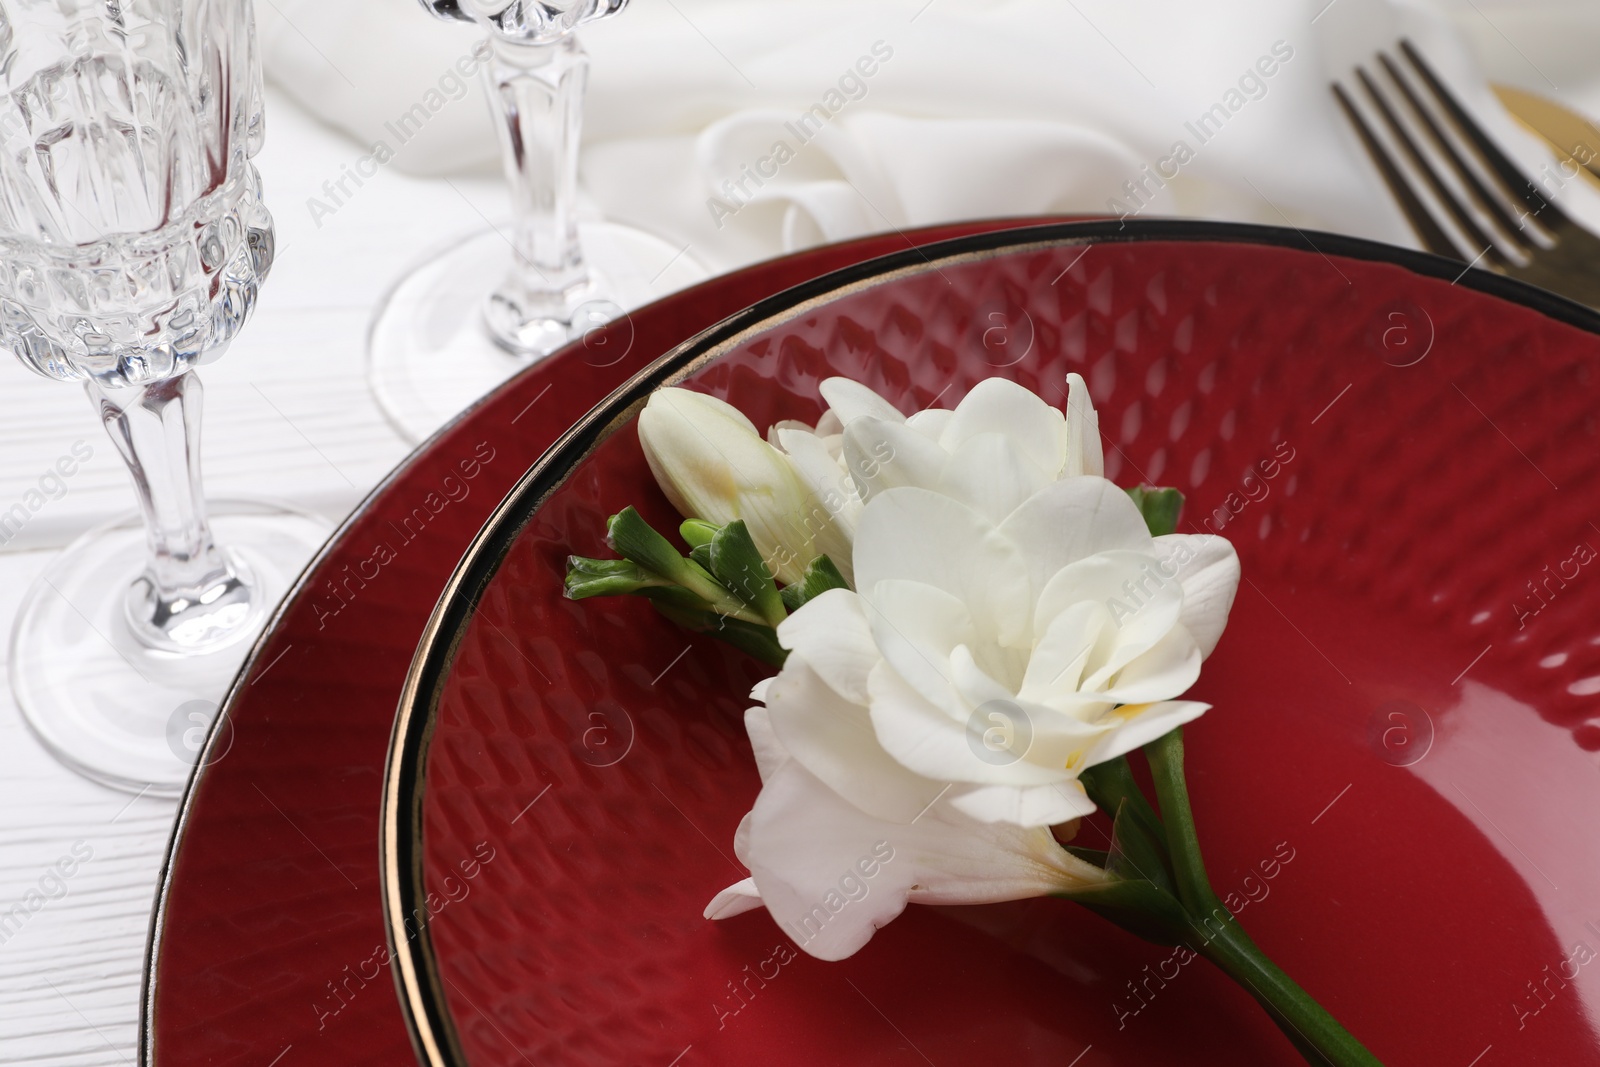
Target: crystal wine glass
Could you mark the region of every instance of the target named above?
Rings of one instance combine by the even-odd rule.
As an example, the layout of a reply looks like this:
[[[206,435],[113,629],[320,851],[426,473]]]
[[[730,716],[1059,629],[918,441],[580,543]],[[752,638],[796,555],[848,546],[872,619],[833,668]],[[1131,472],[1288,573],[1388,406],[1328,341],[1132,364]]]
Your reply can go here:
[[[421,440],[510,374],[645,302],[703,279],[707,272],[684,250],[634,228],[612,223],[579,223],[577,216],[577,165],[588,58],[576,35],[579,26],[618,13],[629,0],[420,0],[424,7],[440,18],[473,22],[487,33],[487,47],[480,55],[512,195],[513,225],[475,233],[434,255],[399,280],[382,303],[369,335],[369,368],[378,403],[398,431],[411,442]],[[614,362],[620,352],[595,351],[593,358]]]
[[[140,513],[93,530],[64,551],[26,593],[13,630],[9,671],[14,694],[34,733],[64,762],[106,785],[175,794],[186,781],[216,705],[272,606],[327,533],[321,519],[280,505],[241,502],[208,510],[200,492],[198,433],[202,389],[194,368],[220,356],[245,322],[274,257],[273,229],[250,158],[262,143],[261,82],[249,0],[0,0],[0,342],[32,370],[54,379],[82,382],[133,479]]]

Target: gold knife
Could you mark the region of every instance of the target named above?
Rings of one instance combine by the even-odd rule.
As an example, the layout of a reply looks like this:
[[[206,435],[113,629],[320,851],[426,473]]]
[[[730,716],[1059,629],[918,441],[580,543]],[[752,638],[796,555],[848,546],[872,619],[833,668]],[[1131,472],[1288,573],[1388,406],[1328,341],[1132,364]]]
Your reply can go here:
[[[1600,127],[1582,115],[1552,100],[1524,90],[1495,83],[1492,88],[1508,111],[1525,127],[1549,144],[1563,163],[1571,162],[1598,187],[1600,187]]]

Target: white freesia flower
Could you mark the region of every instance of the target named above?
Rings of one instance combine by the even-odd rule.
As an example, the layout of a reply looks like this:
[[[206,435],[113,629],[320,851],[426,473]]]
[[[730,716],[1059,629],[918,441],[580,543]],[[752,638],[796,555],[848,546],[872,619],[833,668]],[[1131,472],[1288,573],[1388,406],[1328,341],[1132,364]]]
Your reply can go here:
[[[706,913],[719,918],[762,902],[808,951],[828,959],[850,954],[908,902],[992,902],[1058,891],[1098,875],[1054,844],[1049,829],[1095,810],[1077,778],[1083,769],[1136,748],[1205,712],[1207,705],[1179,700],[1220,638],[1239,578],[1238,560],[1227,540],[1207,535],[1151,536],[1138,509],[1122,490],[1100,477],[1079,476],[1048,484],[997,522],[967,504],[930,490],[905,486],[883,490],[863,507],[853,551],[858,592],[833,589],[807,603],[778,627],[779,642],[792,651],[781,673],[754,694],[766,703],[746,715],[764,786],[735,843],[752,877],[722,892]],[[897,858],[887,865],[872,861],[879,841]],[[882,880],[866,881],[866,866],[844,879],[861,856]]]
[[[756,546],[776,578],[785,585],[799,580],[815,556],[828,554],[848,579],[850,559],[848,544],[808,486],[797,475],[789,459],[760,436],[754,425],[737,409],[719,399],[686,389],[668,388],[653,392],[638,420],[640,442],[653,475],[671,503],[683,515],[722,525],[742,518]]]
[[[756,804],[739,825],[734,850],[752,875],[720,892],[704,911],[707,918],[723,919],[764,904],[774,919],[805,952],[827,961],[850,957],[909,904],[979,904],[1039,896],[1108,881],[1106,872],[1062,849],[1048,829],[984,825],[962,814],[941,799],[942,784],[882,763],[868,727],[846,742],[839,759],[850,761],[852,741],[859,743],[863,787],[873,787],[868,777],[887,769],[890,776],[875,783],[882,792],[897,792],[904,818],[880,819],[858,808],[792,757],[773,728],[770,708],[798,703],[838,722],[845,733],[854,709],[802,662],[792,657],[780,676],[763,684],[769,707],[751,707],[745,718],[764,786]]]
[[[884,750],[906,769],[953,784],[950,802],[977,819],[1029,826],[1057,823],[1092,810],[1076,779],[1082,768],[1116,757],[1203,713],[1205,705],[1175,700],[1191,686],[1223,631],[1239,578],[1238,559],[1227,540],[1208,535],[1151,536],[1138,509],[1121,489],[1100,477],[1080,476],[1049,484],[997,522],[959,501],[920,489],[888,489],[865,507],[857,533],[854,558],[858,595],[840,595],[798,612],[785,642],[829,680],[842,677],[864,654],[839,634],[866,634],[874,656],[863,704]],[[801,718],[792,737],[780,721],[779,732],[803,763],[820,736]]]
[[[864,502],[890,486],[919,486],[957,498],[997,521],[1033,492],[1060,478],[1103,472],[1097,419],[1081,376],[1070,374],[1066,415],[1025,388],[998,377],[979,382],[954,409],[929,408],[907,417],[868,387],[840,376],[823,381],[820,388],[830,407],[814,429],[795,422],[778,422],[765,440],[741,411],[715,398],[679,387],[654,392],[639,419],[640,440],[652,471],[670,501],[683,515],[718,524],[744,518],[759,550],[780,583],[796,582],[814,557],[826,553],[849,580],[852,576],[849,546]]]
[[[830,407],[815,429],[791,422],[774,425],[768,437],[788,455],[799,475],[828,510],[845,537],[852,534],[864,503],[886,488],[915,485],[958,499],[997,521],[1039,489],[1064,477],[1103,474],[1103,459],[1097,419],[1083,378],[1069,373],[1069,395],[1066,415],[1026,388],[999,377],[977,383],[954,409],[927,408],[908,417],[868,387],[840,376],[822,381],[820,390]]]

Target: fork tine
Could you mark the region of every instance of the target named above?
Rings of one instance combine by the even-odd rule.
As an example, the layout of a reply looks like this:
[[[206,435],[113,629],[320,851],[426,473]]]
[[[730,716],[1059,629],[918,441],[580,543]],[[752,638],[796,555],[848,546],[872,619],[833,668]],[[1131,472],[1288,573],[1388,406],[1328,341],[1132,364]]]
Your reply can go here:
[[[1460,261],[1464,260],[1458,248],[1407,183],[1403,175],[1339,84],[1333,82],[1332,91],[1361,140],[1363,145],[1422,245],[1432,253]]]
[[[1490,139],[1448,90],[1409,40],[1402,39],[1399,46],[1402,52],[1425,82],[1434,96],[1449,114],[1454,125],[1471,144],[1479,157],[1497,176],[1507,192],[1526,206],[1529,213],[1552,227],[1569,224],[1569,220],[1559,208],[1540,195],[1535,184]]]
[[[1388,128],[1414,166],[1432,190],[1436,198],[1481,255],[1493,265],[1503,267],[1510,264],[1490,236],[1481,228],[1456,195],[1445,183],[1420,149],[1365,69],[1358,67],[1356,73],[1368,96],[1379,112]],[[1473,175],[1458,165],[1457,170],[1463,172],[1463,177],[1471,179]],[[1514,224],[1509,228],[1513,234],[1517,232]],[[1380,57],[1388,67],[1386,57]]]
[[[1433,145],[1448,161],[1455,172],[1467,186],[1470,195],[1479,208],[1488,213],[1506,234],[1519,241],[1522,227],[1484,183],[1476,170],[1467,163],[1394,62],[1388,55],[1379,53],[1379,60],[1396,86],[1406,98],[1409,108],[1426,130]]]

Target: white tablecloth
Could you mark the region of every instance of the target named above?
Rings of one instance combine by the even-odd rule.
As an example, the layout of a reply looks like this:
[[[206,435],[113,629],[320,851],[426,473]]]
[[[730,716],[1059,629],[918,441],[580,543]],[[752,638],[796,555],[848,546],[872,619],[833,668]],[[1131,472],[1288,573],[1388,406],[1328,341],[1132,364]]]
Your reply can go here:
[[[385,167],[331,213],[311,211],[310,201],[326,202],[323,186],[364,153],[360,146],[314,121],[277,93],[270,93],[268,144],[259,160],[278,225],[280,256],[252,323],[224,359],[206,371],[205,466],[209,493],[280,496],[340,519],[407,451],[382,419],[365,384],[364,336],[374,302],[402,267],[434,246],[505,213],[505,193],[488,177],[416,178]],[[176,805],[171,801],[121,794],[86,782],[56,764],[28,734],[0,678],[0,915],[38,886],[46,868],[75,849],[93,852],[60,898],[50,900],[16,931],[0,931],[0,1064],[106,1067],[134,1061],[142,955],[155,881]],[[125,474],[79,390],[32,376],[11,360],[0,361],[0,512],[19,499],[80,439],[94,449],[63,495],[47,504],[0,552],[0,625],[6,633],[25,587],[59,546],[95,521],[133,505]],[[1579,104],[1596,83],[1546,86],[1537,69],[1555,69],[1571,57],[1523,54],[1504,6],[1490,5],[1498,24],[1480,26],[1474,43],[1494,74]],[[398,0],[394,18],[417,16]]]

